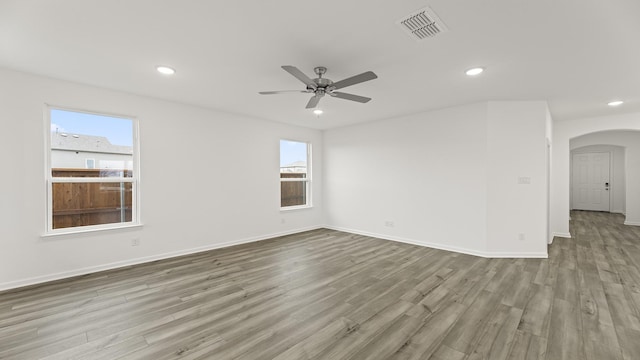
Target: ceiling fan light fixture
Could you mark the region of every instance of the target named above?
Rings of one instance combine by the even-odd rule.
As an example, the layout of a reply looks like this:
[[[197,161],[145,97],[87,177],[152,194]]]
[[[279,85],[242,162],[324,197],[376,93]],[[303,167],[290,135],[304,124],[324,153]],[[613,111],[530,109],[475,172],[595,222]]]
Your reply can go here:
[[[608,106],[615,107],[620,105],[624,103],[622,100],[614,100],[616,101],[612,101],[608,103]]]
[[[157,66],[156,69],[158,72],[164,75],[171,75],[175,74],[175,69],[165,66]]]
[[[471,68],[465,71],[465,74],[469,76],[476,76],[480,74],[484,71],[484,68],[480,67],[474,67],[476,68]]]

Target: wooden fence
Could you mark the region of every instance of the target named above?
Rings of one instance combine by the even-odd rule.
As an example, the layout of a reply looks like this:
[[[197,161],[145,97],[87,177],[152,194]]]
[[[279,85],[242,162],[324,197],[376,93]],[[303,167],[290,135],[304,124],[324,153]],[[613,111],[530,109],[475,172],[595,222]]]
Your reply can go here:
[[[52,188],[53,224],[54,229],[83,226],[127,222],[132,221],[132,183],[97,182],[87,183],[75,182],[77,183],[54,183]],[[100,177],[119,176],[123,170],[78,169],[53,169],[51,174],[55,177]],[[128,169],[124,171],[126,177]]]
[[[303,181],[281,181],[281,207],[294,206],[301,205],[305,205],[307,202],[306,196],[307,194],[306,190],[307,182]],[[281,178],[303,178],[307,175],[303,173],[280,173]]]
[[[53,183],[53,229],[125,222],[132,222],[132,183],[99,182],[93,183]],[[281,185],[281,207],[303,205],[307,204],[307,182],[301,181],[283,181]],[[53,169],[51,174],[55,177],[99,177],[120,176],[122,170],[76,169]],[[307,174],[297,173],[281,173],[281,178],[304,178]],[[124,176],[127,177],[127,169]]]

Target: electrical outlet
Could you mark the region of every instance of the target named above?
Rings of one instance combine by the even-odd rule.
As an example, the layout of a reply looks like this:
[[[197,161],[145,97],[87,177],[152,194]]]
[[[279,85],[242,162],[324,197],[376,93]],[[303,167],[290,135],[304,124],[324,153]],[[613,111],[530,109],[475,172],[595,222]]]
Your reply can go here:
[[[287,221],[283,218],[281,218],[281,224],[285,224],[286,222]]]
[[[139,238],[135,238],[131,240],[131,246],[139,246],[140,244],[140,240]]]
[[[518,240],[520,241],[524,241],[526,238],[524,233],[519,233],[518,236]]]
[[[386,222],[385,220],[385,225],[386,227],[390,227],[393,228],[395,226],[394,221],[391,221],[387,220]]]

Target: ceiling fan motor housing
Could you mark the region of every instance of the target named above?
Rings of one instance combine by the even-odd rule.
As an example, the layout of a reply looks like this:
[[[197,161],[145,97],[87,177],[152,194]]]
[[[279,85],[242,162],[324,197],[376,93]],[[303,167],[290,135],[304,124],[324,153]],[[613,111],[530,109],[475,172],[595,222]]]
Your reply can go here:
[[[333,83],[334,82],[329,79],[325,78],[317,78],[312,80],[318,85],[319,89],[320,87],[325,88]]]

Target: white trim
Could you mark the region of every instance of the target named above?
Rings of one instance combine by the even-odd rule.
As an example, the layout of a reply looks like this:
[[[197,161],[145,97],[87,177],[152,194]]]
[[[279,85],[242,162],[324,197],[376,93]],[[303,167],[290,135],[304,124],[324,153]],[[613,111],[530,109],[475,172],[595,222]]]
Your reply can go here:
[[[43,276],[39,276],[10,282],[0,283],[0,291],[4,291],[17,288],[34,285],[57,280],[109,270],[160,260],[198,253],[238,245],[266,240],[282,236],[294,234],[323,228],[325,226],[320,225],[309,227],[247,238],[220,243],[184,250],[182,250],[139,258],[115,262],[107,264],[87,267],[75,270],[61,272],[54,274]]]
[[[280,178],[281,182],[309,182],[309,178]],[[290,174],[290,173],[284,173],[286,174]],[[296,173],[292,173],[291,174],[295,174]]]
[[[557,237],[560,239],[571,239],[570,233],[569,236],[563,236],[555,235],[554,238],[550,239],[549,244],[550,245],[552,244],[556,236]]]
[[[75,107],[69,107],[46,102],[45,105],[49,108],[54,108],[59,110],[84,113],[94,115],[112,117],[120,118],[129,120],[130,119],[137,119],[137,117],[133,115],[130,115],[122,113],[118,113],[107,111],[98,111]],[[50,132],[50,129],[46,130]]]
[[[414,240],[405,238],[374,233],[339,227],[326,225],[324,228],[345,232],[387,240],[414,245],[448,251],[460,253],[487,258],[548,258],[548,254],[546,252],[542,253],[532,252],[533,253],[490,252],[480,251],[464,248],[428,242]]]
[[[554,237],[568,238],[572,238],[571,234],[570,233],[554,232],[552,233]]]
[[[125,183],[134,183],[135,179],[131,177],[52,177],[50,181],[53,183]]]
[[[298,210],[309,209],[314,207],[311,205],[296,205],[298,206],[294,206],[282,207],[280,208],[280,212],[285,212]]]
[[[89,233],[93,233],[107,231],[117,230],[138,229],[143,227],[144,225],[140,223],[135,224],[130,222],[124,223],[114,223],[88,226],[80,227],[55,229],[50,232],[41,234],[41,238],[46,238],[62,236],[75,235],[79,235]]]
[[[49,232],[53,227],[53,221],[52,211],[53,207],[52,202],[52,186],[50,180],[53,178],[51,172],[51,119],[51,112],[52,106],[48,104],[45,104],[44,109],[44,114],[43,118],[44,122],[44,141],[45,145],[44,150],[45,153],[44,176],[45,193],[46,197],[46,205],[44,213],[45,224],[44,233]]]
[[[625,220],[624,223],[624,225],[636,226],[640,226],[640,222],[636,221],[629,221]]]
[[[551,239],[549,239],[548,244],[549,245],[553,244],[555,237],[562,238],[571,239],[572,237],[573,236],[569,233],[553,232],[552,235]]]

